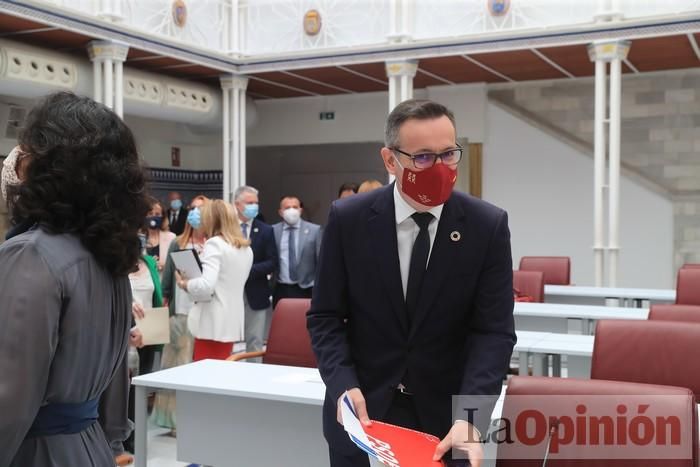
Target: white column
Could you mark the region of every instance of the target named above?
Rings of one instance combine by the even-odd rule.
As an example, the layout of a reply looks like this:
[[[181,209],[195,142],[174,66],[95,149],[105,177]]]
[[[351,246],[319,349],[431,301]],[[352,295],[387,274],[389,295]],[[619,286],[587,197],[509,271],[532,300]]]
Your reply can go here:
[[[396,43],[409,42],[412,37],[414,18],[414,4],[415,0],[390,0],[389,19],[389,32],[387,35],[388,42]]]
[[[606,285],[614,288],[617,284],[619,254],[620,182],[621,114],[621,63],[627,56],[630,45],[630,41],[599,41],[588,45],[589,58],[596,63],[595,94],[594,149],[594,242],[595,286],[603,285],[605,253],[607,249],[608,271]],[[610,62],[610,91],[609,138],[608,189],[608,229],[607,248],[604,241],[605,225],[604,209],[605,157],[605,145],[606,81],[605,77],[607,62]]]
[[[609,224],[608,239],[609,247],[609,258],[608,287],[616,287],[617,279],[619,248],[620,184],[621,110],[621,58],[616,58],[611,61],[610,74],[610,120],[609,143]]]
[[[245,183],[246,177],[246,122],[245,118],[246,92],[248,78],[240,75],[229,75],[220,79],[223,92],[224,112],[224,129],[223,134],[224,158],[223,162],[224,174],[224,193],[223,198],[228,201],[232,201],[232,195],[235,188]]]
[[[103,99],[102,79],[102,62],[98,59],[93,59],[93,99],[97,102],[102,103]]]
[[[604,195],[605,173],[605,161],[606,157],[605,144],[606,88],[606,63],[599,59],[595,64],[595,105],[594,128],[594,247],[594,261],[595,287],[603,287],[605,246],[604,229]]]
[[[123,75],[123,62],[117,60],[114,64],[114,81],[115,85],[114,100],[114,111],[119,117],[123,119]]]
[[[128,46],[124,44],[110,41],[91,41],[88,46],[88,53],[90,58],[93,63],[93,94],[96,101],[102,103],[109,108],[114,110],[120,117],[123,117],[123,63],[126,59],[128,52]]]
[[[235,55],[240,53],[239,30],[239,17],[240,13],[238,0],[231,0],[230,11],[230,16],[229,45],[229,54]]]
[[[413,82],[418,66],[418,62],[414,60],[407,60],[403,61],[392,61],[386,63],[386,71],[389,82],[389,113],[398,104],[413,97]]]
[[[394,38],[398,35],[397,21],[399,16],[399,6],[398,4],[399,0],[390,0],[389,23],[389,36],[390,40]]]
[[[389,99],[389,113],[400,103],[413,97],[413,82],[418,66],[418,62],[414,60],[405,60],[403,61],[396,61],[386,62],[386,69],[389,85],[388,95]],[[394,179],[394,175],[389,175],[388,179],[390,184]]]
[[[113,109],[114,107],[114,96],[113,91],[114,87],[113,72],[113,63],[112,59],[107,59],[103,60],[104,66],[103,70],[104,80],[104,103],[108,108]]]
[[[222,89],[223,93],[222,97],[223,107],[223,192],[222,199],[229,201],[230,199],[231,188],[230,159],[230,140],[231,142],[230,131],[230,89],[224,88],[222,82]]]

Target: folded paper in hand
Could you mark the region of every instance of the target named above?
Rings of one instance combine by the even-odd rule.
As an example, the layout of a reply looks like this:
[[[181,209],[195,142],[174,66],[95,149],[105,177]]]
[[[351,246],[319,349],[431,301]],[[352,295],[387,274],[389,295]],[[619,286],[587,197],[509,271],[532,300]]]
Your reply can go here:
[[[444,466],[443,462],[431,460],[440,441],[437,437],[406,428],[372,420],[372,426],[365,426],[359,421],[349,396],[345,393],[341,401],[342,405],[341,409],[344,428],[353,442],[370,456],[385,465],[392,467],[440,467]]]
[[[144,310],[144,318],[140,319],[136,319],[136,326],[140,331],[143,337],[143,345],[149,345],[166,344],[170,342],[169,310],[166,306],[159,308],[148,308]]]
[[[194,249],[187,249],[183,250],[171,252],[170,255],[175,265],[175,267],[185,278],[190,279],[201,277],[202,273],[202,266],[199,257]]]

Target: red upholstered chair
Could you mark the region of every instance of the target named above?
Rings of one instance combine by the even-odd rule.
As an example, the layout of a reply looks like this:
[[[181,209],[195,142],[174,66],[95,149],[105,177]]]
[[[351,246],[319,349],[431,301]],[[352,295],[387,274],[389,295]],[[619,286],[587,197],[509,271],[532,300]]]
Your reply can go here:
[[[684,387],[691,389],[696,395],[700,394],[700,358],[697,358],[700,346],[700,325],[688,323],[665,321],[607,320],[599,320],[596,328],[591,368],[591,379],[613,380]]]
[[[648,400],[652,408],[662,412],[664,417],[675,416],[687,423],[687,459],[674,459],[664,458],[660,446],[652,445],[650,451],[660,453],[661,459],[649,459],[639,452],[639,447],[631,443],[621,447],[616,446],[612,448],[618,457],[623,457],[629,452],[642,458],[591,459],[592,446],[584,444],[578,445],[559,443],[551,443],[549,447],[550,453],[546,467],[695,467],[698,456],[698,430],[697,413],[694,394],[686,388],[624,382],[543,377],[525,377],[515,376],[509,380],[503,407],[502,418],[511,421],[511,432],[517,431],[516,420],[526,410],[533,410],[543,415],[545,420],[555,416],[560,422],[558,434],[560,440],[565,437],[565,416],[576,420],[575,405],[584,404],[588,409],[589,416],[608,415],[614,419],[618,415],[614,409],[609,414],[605,408],[596,410],[604,396],[612,397],[610,405],[615,408],[621,402],[632,405],[636,402]],[[498,447],[497,467],[542,467],[546,443],[540,443],[533,447],[535,455],[527,459],[522,459],[523,440],[513,435],[514,444],[501,443]],[[557,445],[558,454],[552,453],[552,447]],[[532,423],[528,434],[534,438]],[[567,407],[566,413],[562,413],[562,407]],[[584,437],[589,440],[588,433],[584,433]]]
[[[681,269],[700,269],[700,264],[698,263],[686,263],[682,265]]]
[[[570,258],[558,256],[523,256],[520,261],[519,270],[528,271],[540,271],[544,273],[544,283],[552,285],[570,285]]]
[[[700,268],[682,268],[678,270],[676,290],[676,304],[689,305],[700,305]]]
[[[316,368],[317,364],[315,356],[312,350],[310,338],[306,326],[306,313],[310,307],[310,299],[283,299],[278,302],[273,314],[267,346],[264,351],[238,353],[231,356],[226,360],[235,361],[262,356],[262,363],[271,364]]]
[[[544,274],[540,271],[521,271],[517,270],[513,272],[513,283],[514,291],[530,298],[532,302],[544,302]]]
[[[692,322],[700,323],[700,306],[690,305],[666,304],[656,304],[651,306],[648,318],[649,320],[658,321],[669,321]]]

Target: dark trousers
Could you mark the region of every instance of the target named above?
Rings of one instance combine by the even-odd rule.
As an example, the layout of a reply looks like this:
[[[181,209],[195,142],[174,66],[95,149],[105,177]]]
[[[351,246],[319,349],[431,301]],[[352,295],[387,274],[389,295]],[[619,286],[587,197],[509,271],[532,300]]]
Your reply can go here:
[[[273,294],[273,310],[279,300],[285,298],[311,298],[312,296],[313,286],[305,289],[296,284],[284,284],[278,282],[275,287]]]
[[[408,396],[397,391],[384,421],[391,424],[408,428],[422,432],[415,408],[413,404],[412,396]],[[358,448],[356,453],[349,456],[344,456],[331,448],[329,448],[330,467],[369,467],[368,455]],[[469,460],[451,460],[451,452],[448,452],[443,459],[447,467],[469,467]]]

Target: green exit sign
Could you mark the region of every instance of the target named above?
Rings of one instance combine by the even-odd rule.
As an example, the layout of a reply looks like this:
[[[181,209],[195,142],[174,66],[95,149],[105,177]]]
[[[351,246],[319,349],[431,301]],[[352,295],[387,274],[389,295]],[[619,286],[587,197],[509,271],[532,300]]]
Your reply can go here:
[[[334,120],[335,118],[335,113],[333,112],[321,112],[319,115],[319,119],[322,120]]]

